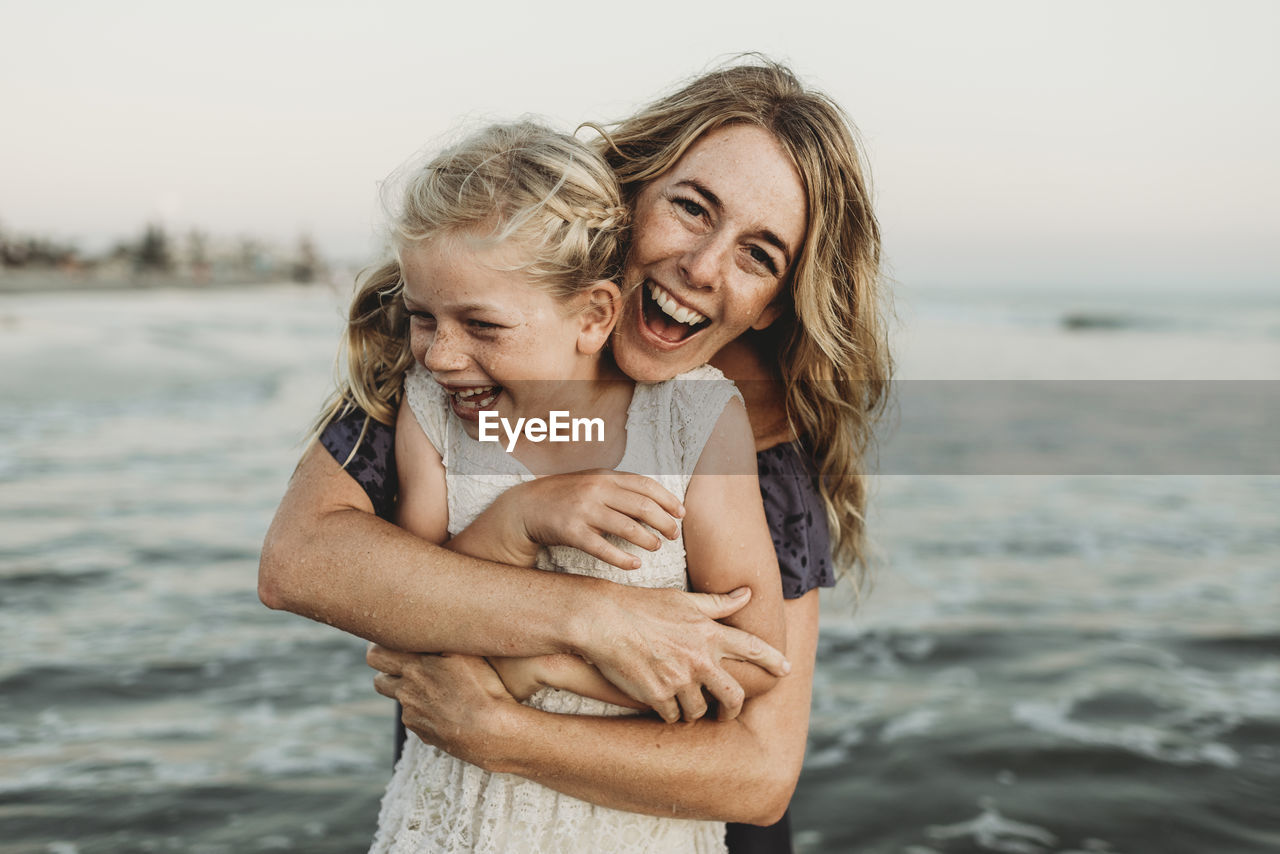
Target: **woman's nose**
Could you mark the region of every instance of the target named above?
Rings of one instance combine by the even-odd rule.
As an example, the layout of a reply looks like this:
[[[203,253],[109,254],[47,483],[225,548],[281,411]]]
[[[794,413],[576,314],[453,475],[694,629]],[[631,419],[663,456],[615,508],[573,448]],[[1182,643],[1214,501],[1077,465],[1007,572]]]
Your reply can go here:
[[[724,272],[728,249],[724,240],[713,234],[702,238],[685,253],[681,260],[681,270],[688,285],[693,288],[714,289],[720,285]]]

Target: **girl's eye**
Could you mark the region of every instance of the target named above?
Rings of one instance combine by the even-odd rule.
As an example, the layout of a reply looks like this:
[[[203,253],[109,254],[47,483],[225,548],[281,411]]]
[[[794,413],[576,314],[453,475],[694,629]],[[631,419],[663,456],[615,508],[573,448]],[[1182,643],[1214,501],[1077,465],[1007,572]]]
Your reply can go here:
[[[772,256],[766,251],[758,246],[754,246],[749,249],[749,254],[754,261],[767,269],[772,274],[776,276],[778,273],[778,268]]]
[[[420,325],[435,325],[435,320],[434,316],[426,312],[409,311],[411,322]]]
[[[499,324],[476,319],[471,319],[467,322],[471,328],[481,330],[494,330],[502,328]]]

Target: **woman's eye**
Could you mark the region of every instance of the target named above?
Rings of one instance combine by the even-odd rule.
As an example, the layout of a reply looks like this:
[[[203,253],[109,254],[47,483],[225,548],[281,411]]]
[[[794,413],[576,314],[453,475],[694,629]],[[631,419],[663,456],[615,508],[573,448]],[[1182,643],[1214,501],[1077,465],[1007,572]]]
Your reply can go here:
[[[749,253],[753,260],[770,271],[773,275],[777,275],[778,271],[778,267],[773,258],[768,252],[758,246],[750,247]]]
[[[487,330],[493,330],[501,328],[498,324],[486,321],[476,319],[468,320],[468,324],[472,329]]]
[[[697,217],[701,217],[706,214],[706,209],[699,203],[691,199],[677,197],[673,200],[675,205],[691,216]]]
[[[420,325],[434,326],[435,322],[434,316],[425,312],[418,312],[410,311],[411,322]]]

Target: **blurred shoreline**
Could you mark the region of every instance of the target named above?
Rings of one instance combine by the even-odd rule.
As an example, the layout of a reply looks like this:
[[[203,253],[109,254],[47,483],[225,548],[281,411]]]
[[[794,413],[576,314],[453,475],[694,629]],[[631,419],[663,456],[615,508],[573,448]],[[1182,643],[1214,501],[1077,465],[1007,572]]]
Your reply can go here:
[[[247,288],[280,283],[288,278],[277,274],[262,276],[244,273],[237,274],[231,273],[194,277],[174,272],[147,272],[130,275],[106,274],[85,270],[66,271],[50,270],[0,269],[0,294],[32,294],[180,289],[185,290],[221,290]],[[321,287],[332,286],[333,280],[329,277],[320,277],[300,284]]]
[[[337,282],[346,271],[344,265],[334,266],[321,257],[309,235],[303,234],[292,247],[251,236],[231,238],[211,235],[197,228],[176,236],[159,223],[149,223],[137,237],[124,239],[103,251],[89,251],[73,242],[42,236],[25,235],[0,228],[0,293],[114,292],[144,290],[206,290],[257,286],[288,281],[301,285]]]

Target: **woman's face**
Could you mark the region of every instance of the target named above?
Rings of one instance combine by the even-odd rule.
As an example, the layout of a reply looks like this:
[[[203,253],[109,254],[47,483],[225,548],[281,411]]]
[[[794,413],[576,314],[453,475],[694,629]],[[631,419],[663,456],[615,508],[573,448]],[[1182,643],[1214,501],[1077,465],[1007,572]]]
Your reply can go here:
[[[619,367],[633,379],[649,382],[664,380],[709,361],[725,345],[750,328],[762,329],[774,321],[786,305],[781,291],[805,238],[807,215],[806,197],[799,174],[772,134],[756,125],[726,125],[703,135],[668,171],[645,185],[635,201],[632,242],[623,279],[632,290],[613,338],[613,351]]]

